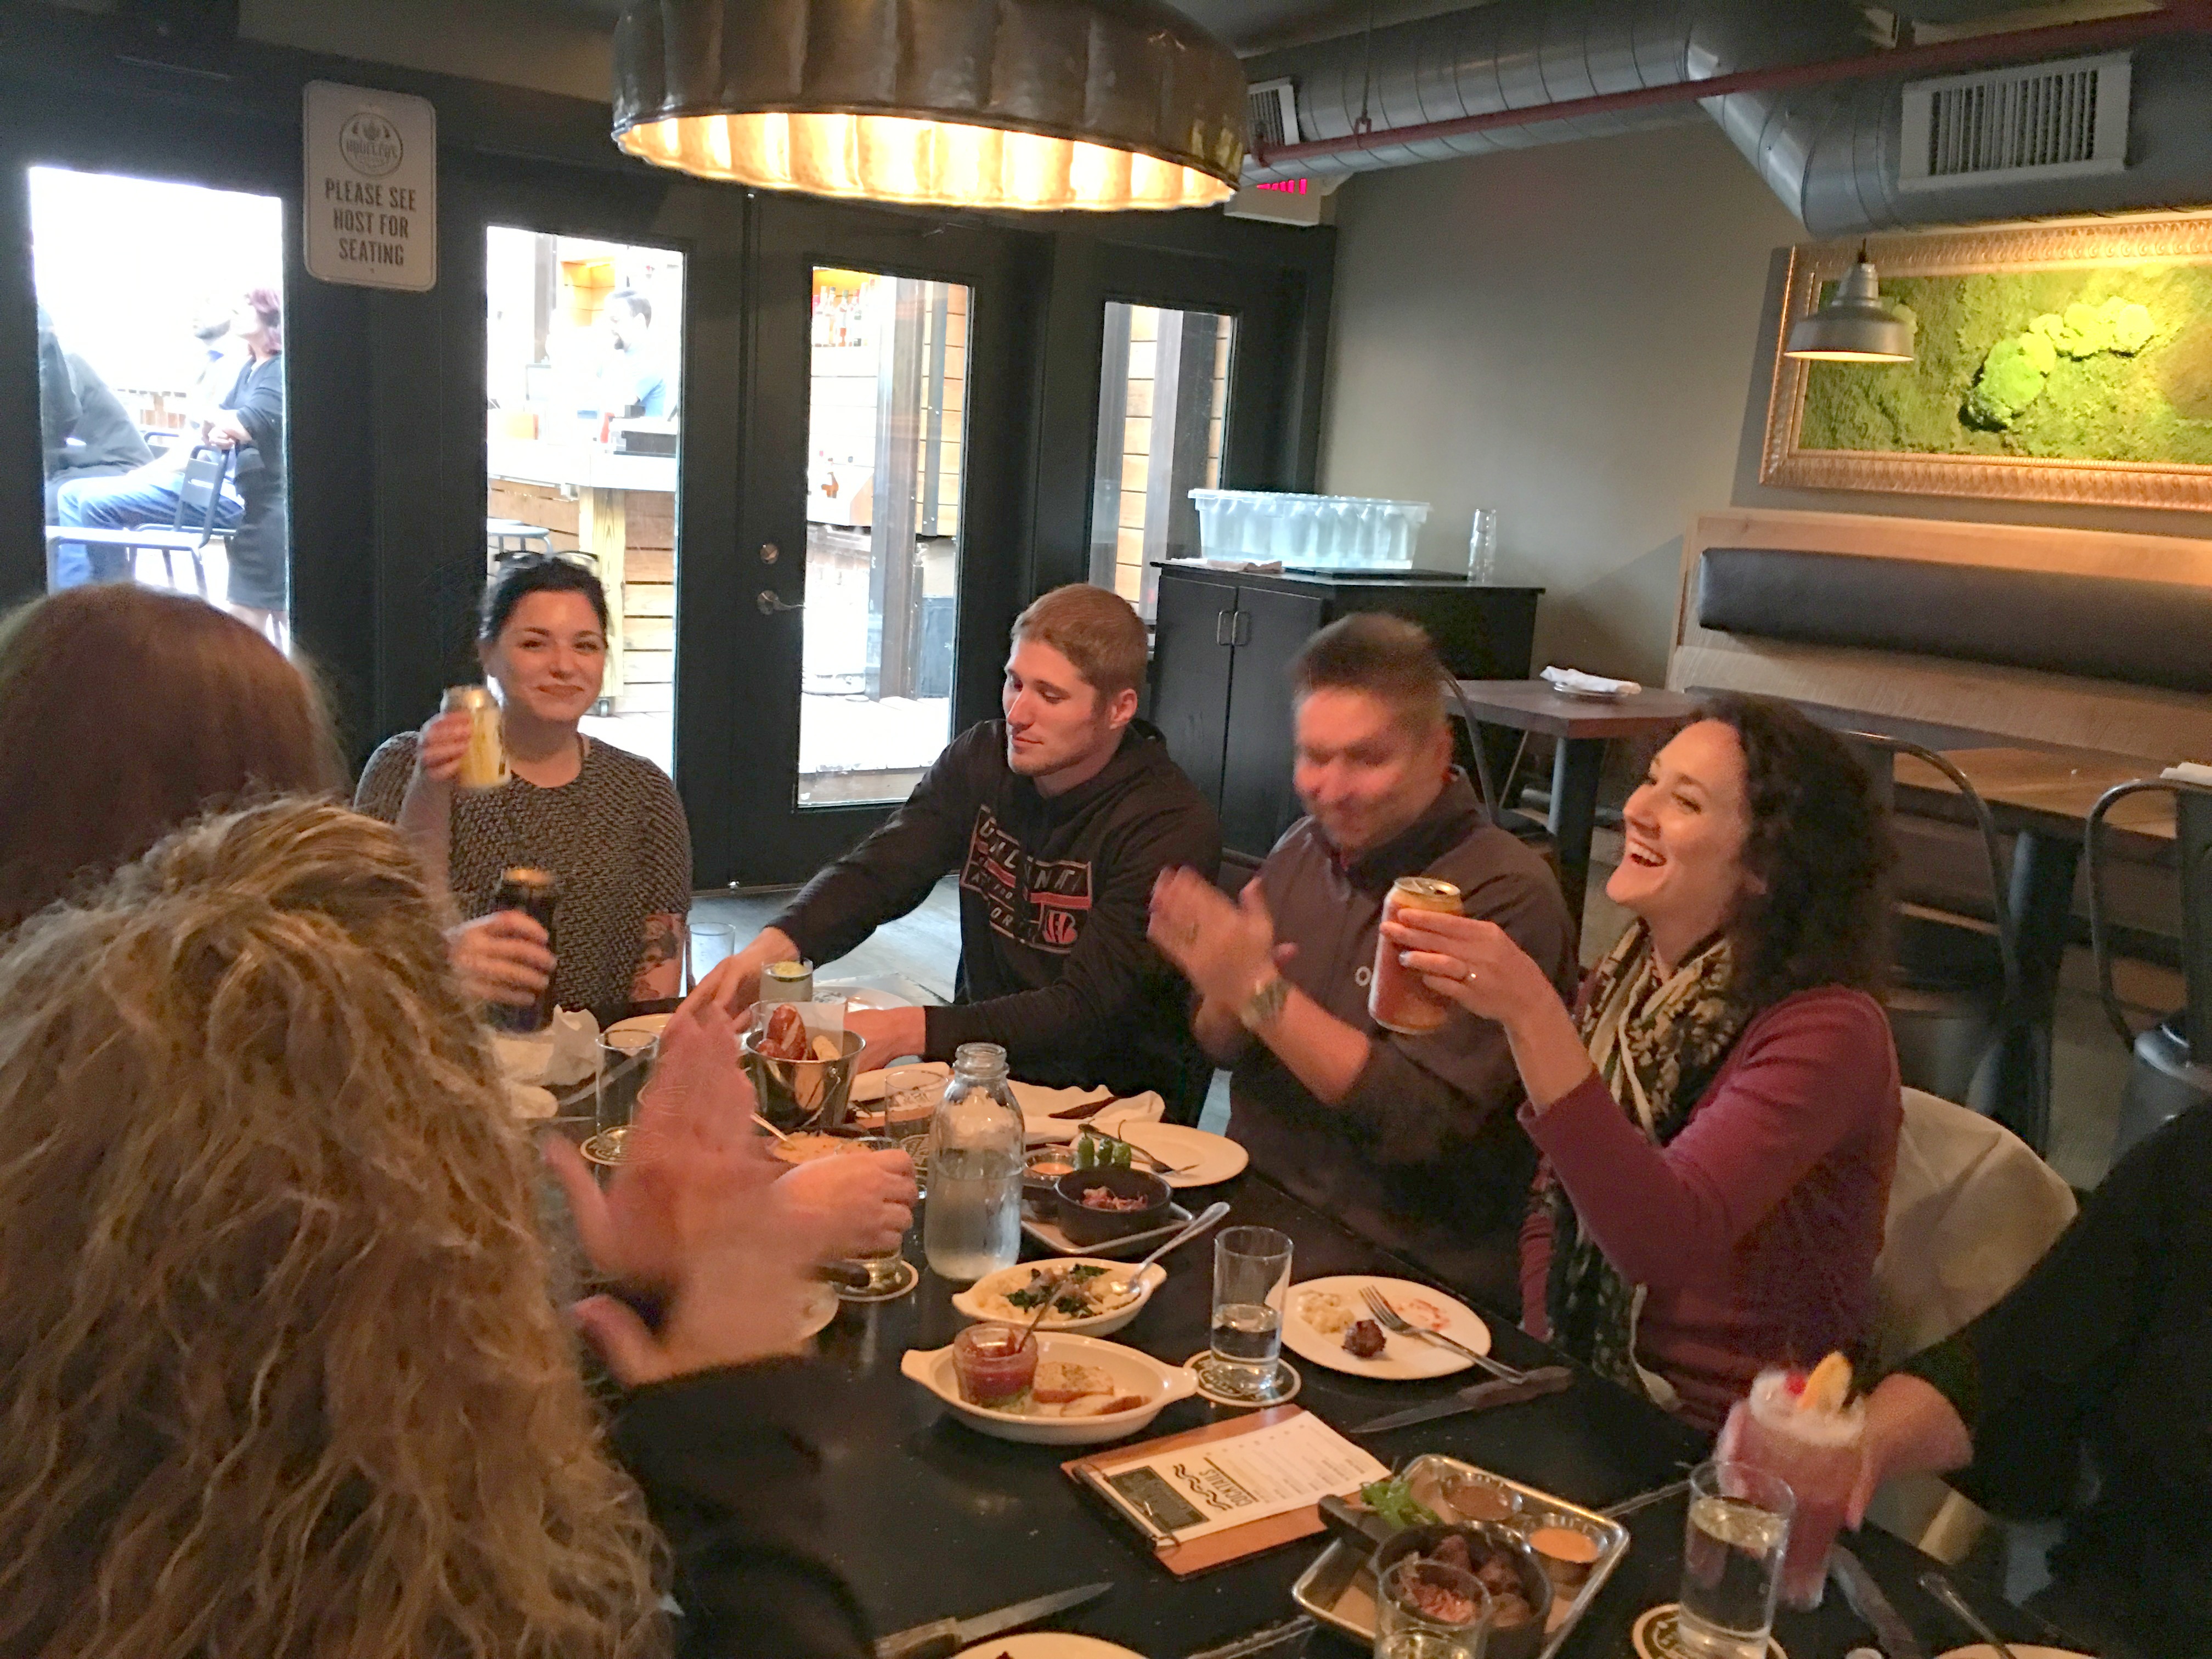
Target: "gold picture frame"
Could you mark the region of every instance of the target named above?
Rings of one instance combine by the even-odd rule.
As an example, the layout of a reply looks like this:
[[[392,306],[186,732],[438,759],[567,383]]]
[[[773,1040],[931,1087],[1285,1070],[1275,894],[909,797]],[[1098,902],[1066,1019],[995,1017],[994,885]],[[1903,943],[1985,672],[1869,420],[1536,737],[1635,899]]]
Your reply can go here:
[[[2036,223],[2010,228],[1895,234],[1792,247],[1778,333],[1759,476],[1764,483],[1810,489],[1891,492],[2199,511],[2212,510],[2212,465],[2152,461],[1807,447],[1800,442],[1813,364],[1782,355],[1793,324],[1815,309],[1823,285],[1840,278],[1864,246],[1887,289],[1893,278],[2179,264],[2212,264],[2212,213],[2176,213]],[[1856,372],[1880,374],[1899,371],[1871,368]]]

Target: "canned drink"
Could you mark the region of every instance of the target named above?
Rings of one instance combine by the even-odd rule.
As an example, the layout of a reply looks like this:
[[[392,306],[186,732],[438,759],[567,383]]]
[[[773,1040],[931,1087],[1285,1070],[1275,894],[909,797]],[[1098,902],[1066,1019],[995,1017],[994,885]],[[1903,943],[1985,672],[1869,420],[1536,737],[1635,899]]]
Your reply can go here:
[[[530,916],[546,930],[549,949],[558,949],[554,943],[556,915],[559,896],[559,881],[551,872],[529,867],[513,867],[503,872],[494,896],[493,910],[519,910]],[[495,1003],[489,1006],[489,1018],[497,1027],[522,1034],[542,1030],[550,1023],[554,1005],[552,983],[550,978],[533,1004],[525,1006]]]
[[[762,1004],[813,1001],[813,965],[803,960],[787,960],[767,963],[762,971],[757,998]]]
[[[495,788],[508,781],[509,772],[503,746],[501,708],[488,687],[472,685],[447,689],[441,705],[444,712],[465,712],[471,718],[471,737],[455,781],[460,787],[474,790]]]
[[[1379,932],[1370,988],[1369,1012],[1379,1026],[1401,1035],[1427,1035],[1443,1027],[1453,1005],[1431,992],[1417,974],[1400,964],[1399,947]],[[1399,877],[1385,897],[1381,918],[1392,921],[1401,910],[1412,909],[1455,915],[1462,913],[1462,892],[1454,884],[1425,876]]]

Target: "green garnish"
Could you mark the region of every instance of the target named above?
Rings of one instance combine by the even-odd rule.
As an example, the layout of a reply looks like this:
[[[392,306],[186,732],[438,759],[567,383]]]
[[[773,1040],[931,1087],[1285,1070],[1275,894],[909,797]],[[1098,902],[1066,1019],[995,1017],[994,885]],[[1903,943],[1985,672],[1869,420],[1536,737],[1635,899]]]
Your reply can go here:
[[[1086,1279],[1103,1275],[1107,1271],[1103,1267],[1088,1265],[1080,1265],[1069,1269],[1069,1277],[1079,1279]]]
[[[1369,1484],[1361,1488],[1360,1498],[1364,1504],[1390,1524],[1399,1528],[1438,1522],[1439,1517],[1411,1496],[1409,1482],[1402,1477]]]

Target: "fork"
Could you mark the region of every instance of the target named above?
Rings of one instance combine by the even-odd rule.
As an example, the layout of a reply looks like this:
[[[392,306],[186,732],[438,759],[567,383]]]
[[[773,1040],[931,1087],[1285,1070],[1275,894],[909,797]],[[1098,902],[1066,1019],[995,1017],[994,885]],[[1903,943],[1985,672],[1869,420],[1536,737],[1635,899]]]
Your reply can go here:
[[[1415,1337],[1459,1353],[1501,1380],[1510,1382],[1526,1382],[1528,1375],[1468,1346],[1443,1334],[1413,1324],[1398,1313],[1372,1285],[1363,1287],[1362,1297],[1377,1322],[1395,1334]]]

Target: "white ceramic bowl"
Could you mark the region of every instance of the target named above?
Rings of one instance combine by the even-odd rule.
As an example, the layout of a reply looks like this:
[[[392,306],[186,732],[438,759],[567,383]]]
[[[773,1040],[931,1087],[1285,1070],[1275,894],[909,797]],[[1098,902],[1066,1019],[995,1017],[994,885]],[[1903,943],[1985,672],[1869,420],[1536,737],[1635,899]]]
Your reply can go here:
[[[1087,1265],[1102,1268],[1109,1279],[1127,1276],[1127,1265],[1095,1258],[1072,1257],[1036,1263],[1024,1262],[989,1275],[950,1298],[955,1309],[973,1321],[1003,1323],[1017,1318],[1017,1310],[992,1310],[983,1306],[983,1296],[1023,1288],[1036,1268],[1054,1270]],[[1138,1293],[1129,1303],[1106,1313],[1073,1321],[1049,1316],[1040,1328],[1047,1333],[1103,1336],[1122,1329],[1137,1316],[1167,1276],[1166,1269],[1156,1263],[1146,1267],[1138,1279]]]
[[[1132,1348],[1088,1336],[1054,1334],[1037,1336],[1040,1363],[1059,1360],[1097,1367],[1109,1374],[1121,1391],[1146,1395],[1146,1404],[1117,1413],[1074,1418],[1036,1417],[993,1410],[967,1403],[959,1395],[952,1347],[907,1351],[901,1362],[902,1373],[943,1401],[955,1416],[978,1431],[1010,1441],[1050,1445],[1086,1445],[1119,1439],[1146,1428],[1167,1405],[1196,1394],[1198,1379],[1187,1367],[1170,1365]]]

